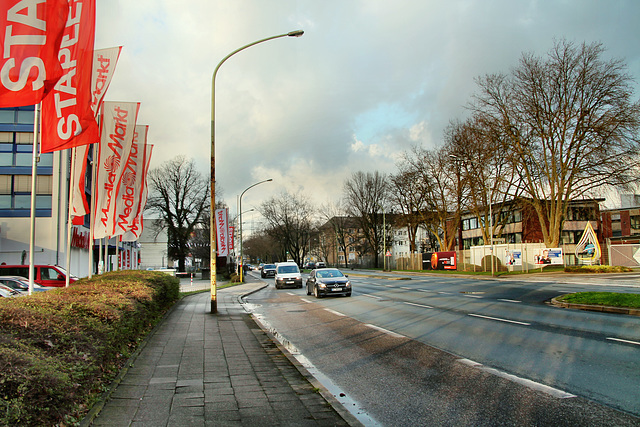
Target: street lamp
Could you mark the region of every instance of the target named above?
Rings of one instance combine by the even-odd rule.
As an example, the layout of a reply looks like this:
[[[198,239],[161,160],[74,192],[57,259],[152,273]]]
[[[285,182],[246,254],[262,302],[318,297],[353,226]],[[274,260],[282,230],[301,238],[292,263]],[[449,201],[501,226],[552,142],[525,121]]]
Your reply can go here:
[[[271,178],[266,180],[261,181],[254,184],[245,189],[241,194],[239,200],[240,220],[240,279],[240,283],[244,282],[243,281],[243,242],[242,219],[242,198],[245,192],[254,187],[260,184],[267,182],[271,182],[272,180]]]
[[[212,78],[211,105],[211,164],[210,191],[211,195],[210,200],[211,205],[210,226],[210,247],[211,254],[210,258],[211,280],[211,312],[216,314],[217,310],[216,268],[216,244],[217,240],[216,236],[215,217],[215,80],[218,70],[225,61],[235,54],[245,49],[260,43],[274,39],[284,37],[299,37],[304,34],[304,30],[296,30],[291,32],[262,39],[246,45],[233,51],[221,60],[215,68]]]

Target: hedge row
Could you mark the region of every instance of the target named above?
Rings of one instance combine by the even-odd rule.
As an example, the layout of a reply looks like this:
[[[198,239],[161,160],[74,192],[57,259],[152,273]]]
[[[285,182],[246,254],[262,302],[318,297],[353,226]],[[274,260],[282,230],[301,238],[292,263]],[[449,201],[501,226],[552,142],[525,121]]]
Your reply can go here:
[[[163,273],[140,271],[124,271],[109,273],[76,282],[68,288],[62,288],[18,298],[1,298],[0,306],[0,425],[73,425],[80,420],[102,391],[104,386],[113,380],[139,342],[179,297],[179,280]]]

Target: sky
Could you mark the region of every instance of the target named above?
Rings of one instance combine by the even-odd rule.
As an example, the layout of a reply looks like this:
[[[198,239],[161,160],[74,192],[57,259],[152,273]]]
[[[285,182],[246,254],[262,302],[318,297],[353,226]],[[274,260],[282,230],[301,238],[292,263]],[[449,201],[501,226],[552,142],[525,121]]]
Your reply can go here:
[[[623,59],[635,80],[634,99],[640,96],[640,1],[632,0],[143,0],[97,0],[96,48],[124,46],[106,100],[142,102],[137,124],[149,124],[148,142],[155,145],[151,169],[180,154],[193,161],[207,179],[210,172],[212,77],[216,64],[236,49],[262,39],[300,29],[305,30],[302,38],[285,37],[263,42],[233,55],[219,69],[215,83],[215,177],[232,216],[237,214],[237,196],[259,180],[274,179],[248,190],[242,198],[242,210],[258,209],[263,202],[282,193],[301,194],[317,206],[339,201],[345,181],[356,171],[395,173],[397,158],[416,144],[430,149],[442,145],[444,128],[452,121],[467,118],[467,106],[477,88],[475,78],[494,73],[509,73],[525,52],[543,56],[553,47],[554,40],[566,39],[577,44],[599,42],[606,48],[605,57]]]

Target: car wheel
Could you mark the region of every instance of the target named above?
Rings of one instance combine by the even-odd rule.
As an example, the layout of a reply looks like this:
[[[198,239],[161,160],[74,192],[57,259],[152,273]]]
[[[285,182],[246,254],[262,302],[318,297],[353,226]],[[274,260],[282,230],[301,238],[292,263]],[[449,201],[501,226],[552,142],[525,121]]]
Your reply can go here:
[[[347,293],[344,295],[347,297],[351,297],[351,292]]]
[[[314,287],[314,294],[316,298],[322,298],[322,296],[319,292],[317,287]]]
[[[311,295],[312,294],[311,291],[310,292],[308,285],[306,288],[306,293],[307,295]]]

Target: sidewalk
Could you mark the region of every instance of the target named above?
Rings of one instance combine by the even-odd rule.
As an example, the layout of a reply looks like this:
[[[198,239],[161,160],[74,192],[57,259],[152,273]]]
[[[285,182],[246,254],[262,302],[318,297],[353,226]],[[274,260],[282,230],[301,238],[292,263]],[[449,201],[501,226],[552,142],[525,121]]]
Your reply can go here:
[[[207,292],[184,297],[171,311],[155,331],[90,425],[97,426],[272,426],[343,426],[359,424],[335,399],[330,405],[318,391],[322,387],[264,331],[253,320],[239,302],[239,297],[265,286],[262,281],[218,290],[216,315],[210,312],[211,295]],[[182,290],[207,288],[208,282],[183,280]]]

